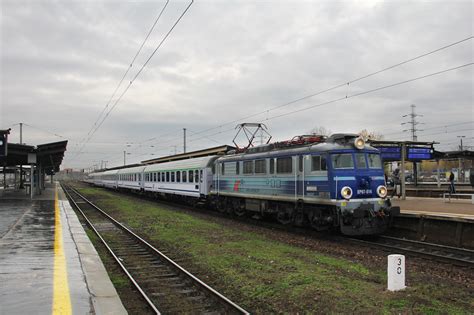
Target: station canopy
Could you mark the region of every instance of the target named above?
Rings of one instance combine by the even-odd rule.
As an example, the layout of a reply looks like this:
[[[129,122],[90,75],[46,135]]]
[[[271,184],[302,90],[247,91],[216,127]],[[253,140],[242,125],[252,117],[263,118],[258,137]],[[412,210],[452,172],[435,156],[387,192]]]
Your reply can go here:
[[[68,141],[66,139],[65,141],[43,144],[36,146],[12,143],[8,143],[7,153],[7,157],[0,157],[0,166],[10,167],[30,164],[28,157],[36,156],[36,162],[32,164],[40,165],[47,175],[51,175],[59,171],[66,149]]]

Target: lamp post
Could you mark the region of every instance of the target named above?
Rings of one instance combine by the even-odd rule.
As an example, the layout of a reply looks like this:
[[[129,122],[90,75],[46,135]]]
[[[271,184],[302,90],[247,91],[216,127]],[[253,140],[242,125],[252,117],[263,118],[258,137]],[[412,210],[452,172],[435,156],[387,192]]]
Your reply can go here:
[[[463,161],[461,157],[459,157],[459,161],[458,176],[458,181],[462,182],[461,181],[461,179],[464,183],[464,172]],[[462,154],[463,150],[463,138],[467,137],[463,135],[460,136],[458,136],[456,137],[460,139],[460,154]]]

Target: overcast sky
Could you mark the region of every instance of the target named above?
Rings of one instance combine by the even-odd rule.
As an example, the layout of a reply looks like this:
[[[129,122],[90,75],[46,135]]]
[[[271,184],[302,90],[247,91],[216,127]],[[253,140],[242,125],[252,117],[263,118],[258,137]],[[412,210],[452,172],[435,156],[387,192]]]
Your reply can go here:
[[[0,129],[12,128],[11,142],[19,142],[19,122],[25,123],[23,141],[30,145],[69,139],[69,143],[63,167],[86,168],[106,159],[108,167],[123,164],[123,151],[127,150],[127,164],[183,151],[182,128],[188,129],[188,151],[232,143],[236,124],[242,122],[264,122],[276,141],[311,132],[314,127],[324,127],[333,132],[357,132],[364,129],[382,134],[389,140],[410,139],[403,115],[410,113],[410,105],[415,103],[419,123],[418,140],[442,142],[437,148],[444,150],[456,149],[461,135],[465,145],[474,145],[473,65],[412,82],[353,97],[349,96],[473,62],[473,1],[196,1],[117,104],[102,125],[85,145],[83,141],[103,110],[166,1],[37,1],[1,0],[1,82]],[[190,2],[170,1],[107,110],[108,111]],[[469,37],[462,43],[370,77],[286,106],[281,105],[347,82]]]

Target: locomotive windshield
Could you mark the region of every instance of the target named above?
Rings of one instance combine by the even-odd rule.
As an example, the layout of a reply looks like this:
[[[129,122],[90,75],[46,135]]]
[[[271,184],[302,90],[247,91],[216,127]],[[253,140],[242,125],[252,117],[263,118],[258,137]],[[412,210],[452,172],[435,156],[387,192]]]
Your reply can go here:
[[[354,163],[353,159],[352,154],[333,154],[332,157],[332,164],[334,169],[343,169],[354,168]]]
[[[362,153],[358,153],[352,154],[347,153],[343,154],[333,154],[331,158],[332,158],[332,164],[334,169],[353,169],[354,165],[359,169],[367,169],[367,167],[371,169],[378,169],[382,168],[382,164],[381,159],[379,154],[370,153],[368,154]]]
[[[367,168],[366,160],[365,155],[364,153],[356,153],[355,156],[356,163],[356,167],[359,169],[363,169]]]
[[[368,160],[369,168],[382,168],[382,164],[381,159],[379,154],[368,154],[367,156]]]

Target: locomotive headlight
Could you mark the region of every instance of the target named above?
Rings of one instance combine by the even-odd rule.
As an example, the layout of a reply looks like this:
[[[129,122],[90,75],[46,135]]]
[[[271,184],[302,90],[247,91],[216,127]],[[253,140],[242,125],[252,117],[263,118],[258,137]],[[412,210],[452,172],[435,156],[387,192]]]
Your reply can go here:
[[[346,186],[341,189],[341,194],[343,198],[349,200],[352,196],[353,193],[351,188],[347,186]]]
[[[387,195],[387,188],[385,186],[381,185],[382,186],[378,186],[377,191],[378,196],[382,198],[385,198]]]
[[[358,150],[359,148],[359,150],[364,148],[365,144],[365,142],[363,138],[359,137],[354,140],[354,145]]]

